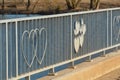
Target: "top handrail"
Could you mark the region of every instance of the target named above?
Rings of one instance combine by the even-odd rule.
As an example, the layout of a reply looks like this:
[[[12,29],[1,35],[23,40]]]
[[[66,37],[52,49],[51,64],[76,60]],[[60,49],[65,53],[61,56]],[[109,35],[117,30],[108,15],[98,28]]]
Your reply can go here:
[[[64,13],[60,14],[46,15],[40,16],[28,17],[22,18],[24,17],[20,18],[17,18],[4,20],[0,20],[0,23],[3,23],[14,22],[20,21],[31,20],[39,19],[52,18],[65,16],[68,16],[80,14],[86,14],[91,13],[102,12],[107,11],[116,10],[120,9],[120,7],[116,7],[118,8],[110,8],[106,9],[92,10],[88,11],[76,12]]]

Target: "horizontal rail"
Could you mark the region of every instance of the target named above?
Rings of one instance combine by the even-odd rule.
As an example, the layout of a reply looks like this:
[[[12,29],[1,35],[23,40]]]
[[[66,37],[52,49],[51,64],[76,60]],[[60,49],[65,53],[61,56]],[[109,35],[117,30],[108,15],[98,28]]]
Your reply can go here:
[[[60,66],[67,64],[71,62],[79,60],[83,58],[97,54],[101,52],[106,51],[110,49],[112,49],[120,46],[120,44],[118,44],[107,48],[101,49],[97,51],[86,54],[82,56],[80,56],[76,58],[74,58],[70,60],[66,61],[53,65],[49,66],[45,68],[36,70],[25,74],[19,75],[18,77],[14,78],[10,79],[12,80],[15,80],[27,77],[28,76],[36,74],[43,71],[48,70],[54,67],[54,68]]]
[[[0,66],[0,79],[6,80],[7,79],[15,80],[27,77],[29,76],[29,78],[33,75],[50,69],[50,70],[68,63],[73,63],[72,66],[74,66],[73,62],[81,59],[86,57],[90,57],[101,52],[103,52],[104,55],[106,51],[120,46],[120,8],[112,8],[108,9],[104,9],[92,11],[76,12],[52,15],[40,16],[33,17],[19,18],[14,19],[0,20],[0,44],[1,49],[0,52],[1,58],[2,58],[0,62],[2,66]],[[6,42],[6,45],[2,44]],[[4,76],[2,78],[2,75],[6,75]],[[6,66],[5,68],[4,70],[4,66]]]
[[[21,21],[29,20],[40,19],[50,18],[61,17],[73,15],[82,14],[94,13],[99,12],[109,11],[114,10],[119,10],[120,8],[118,7],[119,8],[115,8],[103,9],[95,10],[87,11],[77,12],[65,13],[52,15],[45,15],[33,17],[32,17],[18,18],[14,19],[0,20],[0,23],[10,22]]]

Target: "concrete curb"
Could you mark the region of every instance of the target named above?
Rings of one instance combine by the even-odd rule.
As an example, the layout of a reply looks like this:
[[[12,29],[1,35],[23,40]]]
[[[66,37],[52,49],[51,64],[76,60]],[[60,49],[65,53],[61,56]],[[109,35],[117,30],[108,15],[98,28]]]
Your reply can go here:
[[[117,52],[114,52],[106,57],[101,59],[102,58],[98,58],[96,59],[92,62],[87,63],[87,66],[86,63],[84,63],[79,66],[78,67],[80,68],[75,70],[74,70],[68,73],[57,77],[53,79],[50,80],[93,80],[101,76],[114,70],[120,68],[120,53],[119,55],[120,51]],[[81,65],[86,65],[86,67],[80,67],[80,66],[83,66]]]
[[[120,68],[120,51],[116,51],[118,52],[113,52],[109,54],[105,57],[99,57],[92,60],[94,61],[90,62],[84,62],[78,65],[77,65],[75,69],[68,68],[64,70],[60,71],[57,73],[59,75],[53,76],[46,76],[42,78],[38,79],[39,80],[92,80],[97,79],[97,78],[102,76],[105,75],[105,74],[117,69]]]

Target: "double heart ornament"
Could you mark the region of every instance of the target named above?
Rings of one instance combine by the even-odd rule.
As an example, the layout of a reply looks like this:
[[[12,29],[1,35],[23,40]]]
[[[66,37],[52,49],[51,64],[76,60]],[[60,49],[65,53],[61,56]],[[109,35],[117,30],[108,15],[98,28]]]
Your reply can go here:
[[[75,23],[74,36],[75,34],[74,41],[74,48],[76,53],[78,53],[80,48],[83,46],[85,33],[86,33],[86,24],[85,26],[84,22],[82,18],[81,21],[76,21]]]
[[[22,35],[21,44],[21,51],[26,64],[27,64],[28,67],[31,67],[33,65],[35,58],[39,64],[42,64],[43,61],[46,53],[47,45],[47,30],[44,28],[39,29],[35,28],[37,29],[33,29],[29,31],[27,30],[24,31]],[[38,52],[39,46],[41,46],[37,43],[39,43],[41,39],[40,40],[41,36],[41,34],[44,32],[46,34],[44,35],[46,40],[42,42],[45,42],[44,47],[44,49],[42,53]],[[25,49],[29,49],[30,50],[29,55],[33,55],[30,57],[33,59],[29,60],[27,55],[26,57],[26,53],[27,54],[25,50]],[[40,60],[38,57],[38,54],[41,54],[42,55]],[[28,45],[27,46],[23,44],[25,44],[25,42],[28,42]]]

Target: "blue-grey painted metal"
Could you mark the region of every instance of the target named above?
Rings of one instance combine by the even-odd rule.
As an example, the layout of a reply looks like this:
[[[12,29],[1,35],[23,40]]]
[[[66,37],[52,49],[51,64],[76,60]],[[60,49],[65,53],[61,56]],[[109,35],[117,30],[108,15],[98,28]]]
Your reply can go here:
[[[67,17],[61,17],[46,19],[34,20],[28,21],[18,22],[18,44],[19,66],[19,74],[21,74],[27,72],[32,71],[36,69],[41,68],[58,63],[62,61],[64,61],[70,59],[70,45],[71,41],[70,37],[70,27],[69,22],[70,24],[70,20],[69,16]],[[66,27],[67,26],[69,27]]]
[[[102,49],[103,48],[107,47],[107,11],[103,11],[105,12],[101,12],[93,13],[91,15],[91,13],[79,15],[80,14],[74,15],[73,16],[73,28],[74,30],[75,21],[78,21],[76,20],[81,21],[79,20],[83,19],[85,24],[86,24],[86,34],[83,36],[85,36],[84,38],[84,42],[82,47],[80,48],[78,53],[75,53],[74,48],[74,46],[73,46],[72,50],[73,48],[73,58],[78,57],[76,56],[81,56],[88,53],[98,50]],[[73,38],[74,40],[74,36],[73,34]],[[74,43],[72,44],[74,45]]]
[[[6,30],[5,23],[1,24],[0,25],[0,80],[6,80]]]
[[[71,62],[75,60],[80,59],[79,57],[83,57],[88,54],[88,56],[92,55],[94,51],[94,53],[105,51],[105,50],[119,46],[120,42],[120,8],[115,8],[117,9],[108,9],[95,11],[81,12],[62,14],[55,15],[49,16],[38,17],[13,19],[5,20],[0,20],[0,80],[17,79],[23,78],[42,71],[53,68],[60,65]]]

